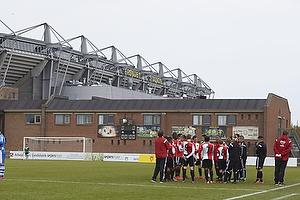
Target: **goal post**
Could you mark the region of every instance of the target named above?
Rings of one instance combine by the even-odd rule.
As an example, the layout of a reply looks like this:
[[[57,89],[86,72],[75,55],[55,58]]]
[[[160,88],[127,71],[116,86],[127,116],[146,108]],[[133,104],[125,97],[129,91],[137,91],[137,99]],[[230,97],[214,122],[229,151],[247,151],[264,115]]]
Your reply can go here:
[[[92,139],[83,137],[23,137],[23,159],[39,159],[60,160],[90,160],[92,157]],[[28,156],[25,156],[25,150],[26,144],[29,148],[29,152]]]

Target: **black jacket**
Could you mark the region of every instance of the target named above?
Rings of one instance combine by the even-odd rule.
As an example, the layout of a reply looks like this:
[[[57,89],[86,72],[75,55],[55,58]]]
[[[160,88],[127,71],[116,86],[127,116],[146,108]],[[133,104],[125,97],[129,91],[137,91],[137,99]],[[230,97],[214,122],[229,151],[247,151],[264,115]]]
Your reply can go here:
[[[238,143],[236,142],[232,142],[228,145],[229,159],[231,161],[239,161],[240,159],[240,147]]]
[[[256,151],[257,157],[261,157],[262,158],[266,157],[267,149],[267,147],[265,143],[263,142],[259,142],[256,147]]]

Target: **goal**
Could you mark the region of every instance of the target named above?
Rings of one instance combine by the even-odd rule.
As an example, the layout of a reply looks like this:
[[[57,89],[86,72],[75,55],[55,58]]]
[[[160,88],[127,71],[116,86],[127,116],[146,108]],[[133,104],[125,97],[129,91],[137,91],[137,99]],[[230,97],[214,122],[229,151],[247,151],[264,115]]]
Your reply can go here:
[[[92,157],[92,139],[83,137],[23,137],[23,152],[27,144],[29,148],[29,153],[26,158],[24,153],[23,159],[42,159],[65,160],[90,160]]]

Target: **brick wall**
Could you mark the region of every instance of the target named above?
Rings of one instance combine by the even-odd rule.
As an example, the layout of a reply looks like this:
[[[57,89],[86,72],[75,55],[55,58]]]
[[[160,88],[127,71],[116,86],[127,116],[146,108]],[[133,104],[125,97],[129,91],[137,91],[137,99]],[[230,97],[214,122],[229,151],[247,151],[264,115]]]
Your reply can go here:
[[[42,137],[46,136],[50,137],[85,137],[93,139],[93,152],[138,153],[154,153],[154,138],[138,138],[135,140],[122,140],[118,137],[112,138],[99,138],[97,134],[98,128],[98,117],[99,111],[87,112],[81,111],[84,113],[92,114],[92,123],[87,125],[76,125],[76,116],[77,112],[68,112],[70,115],[70,124],[64,125],[55,125],[55,118],[55,113],[49,112],[43,113],[41,109],[41,124],[26,124],[25,115],[31,111],[17,112],[5,112],[5,128],[4,132],[7,140],[6,150],[22,150],[23,137],[38,136]],[[289,128],[290,116],[290,112],[287,101],[276,96],[270,96],[267,107],[261,112],[246,111],[220,111],[216,110],[207,112],[211,119],[210,124],[205,126],[218,126],[218,115],[235,115],[235,124],[231,125],[227,125],[227,137],[232,136],[232,126],[254,126],[259,128],[259,135],[264,135],[268,150],[268,155],[273,155],[273,142],[277,136],[278,120],[278,116],[282,117],[282,128]],[[160,122],[161,130],[165,132],[165,136],[171,136],[172,126],[193,126],[193,115],[190,113],[197,113],[197,111],[179,111],[177,112],[164,112],[155,114],[161,116]],[[144,113],[136,112],[118,112],[112,111],[114,118],[114,126],[120,126],[120,119],[127,118],[132,118],[136,127],[144,124]],[[244,142],[252,144],[249,150],[250,155],[254,155],[254,145],[258,140],[247,140]],[[196,126],[196,133],[199,139],[202,133],[202,126]],[[203,110],[198,112],[204,114]]]
[[[4,86],[0,86],[0,99],[14,100],[18,100],[18,90],[19,89],[10,87]]]

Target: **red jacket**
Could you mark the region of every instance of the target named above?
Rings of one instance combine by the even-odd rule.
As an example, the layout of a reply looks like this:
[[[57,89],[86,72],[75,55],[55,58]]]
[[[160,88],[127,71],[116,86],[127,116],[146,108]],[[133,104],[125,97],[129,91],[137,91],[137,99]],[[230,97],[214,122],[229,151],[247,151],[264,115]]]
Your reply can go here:
[[[275,140],[273,149],[275,154],[275,160],[279,160],[288,161],[290,152],[292,147],[292,143],[288,137],[287,135],[283,135],[279,138],[278,138]]]
[[[155,139],[155,154],[156,158],[166,158],[167,156],[167,151],[169,148],[169,144],[165,138],[163,137],[159,137]]]

